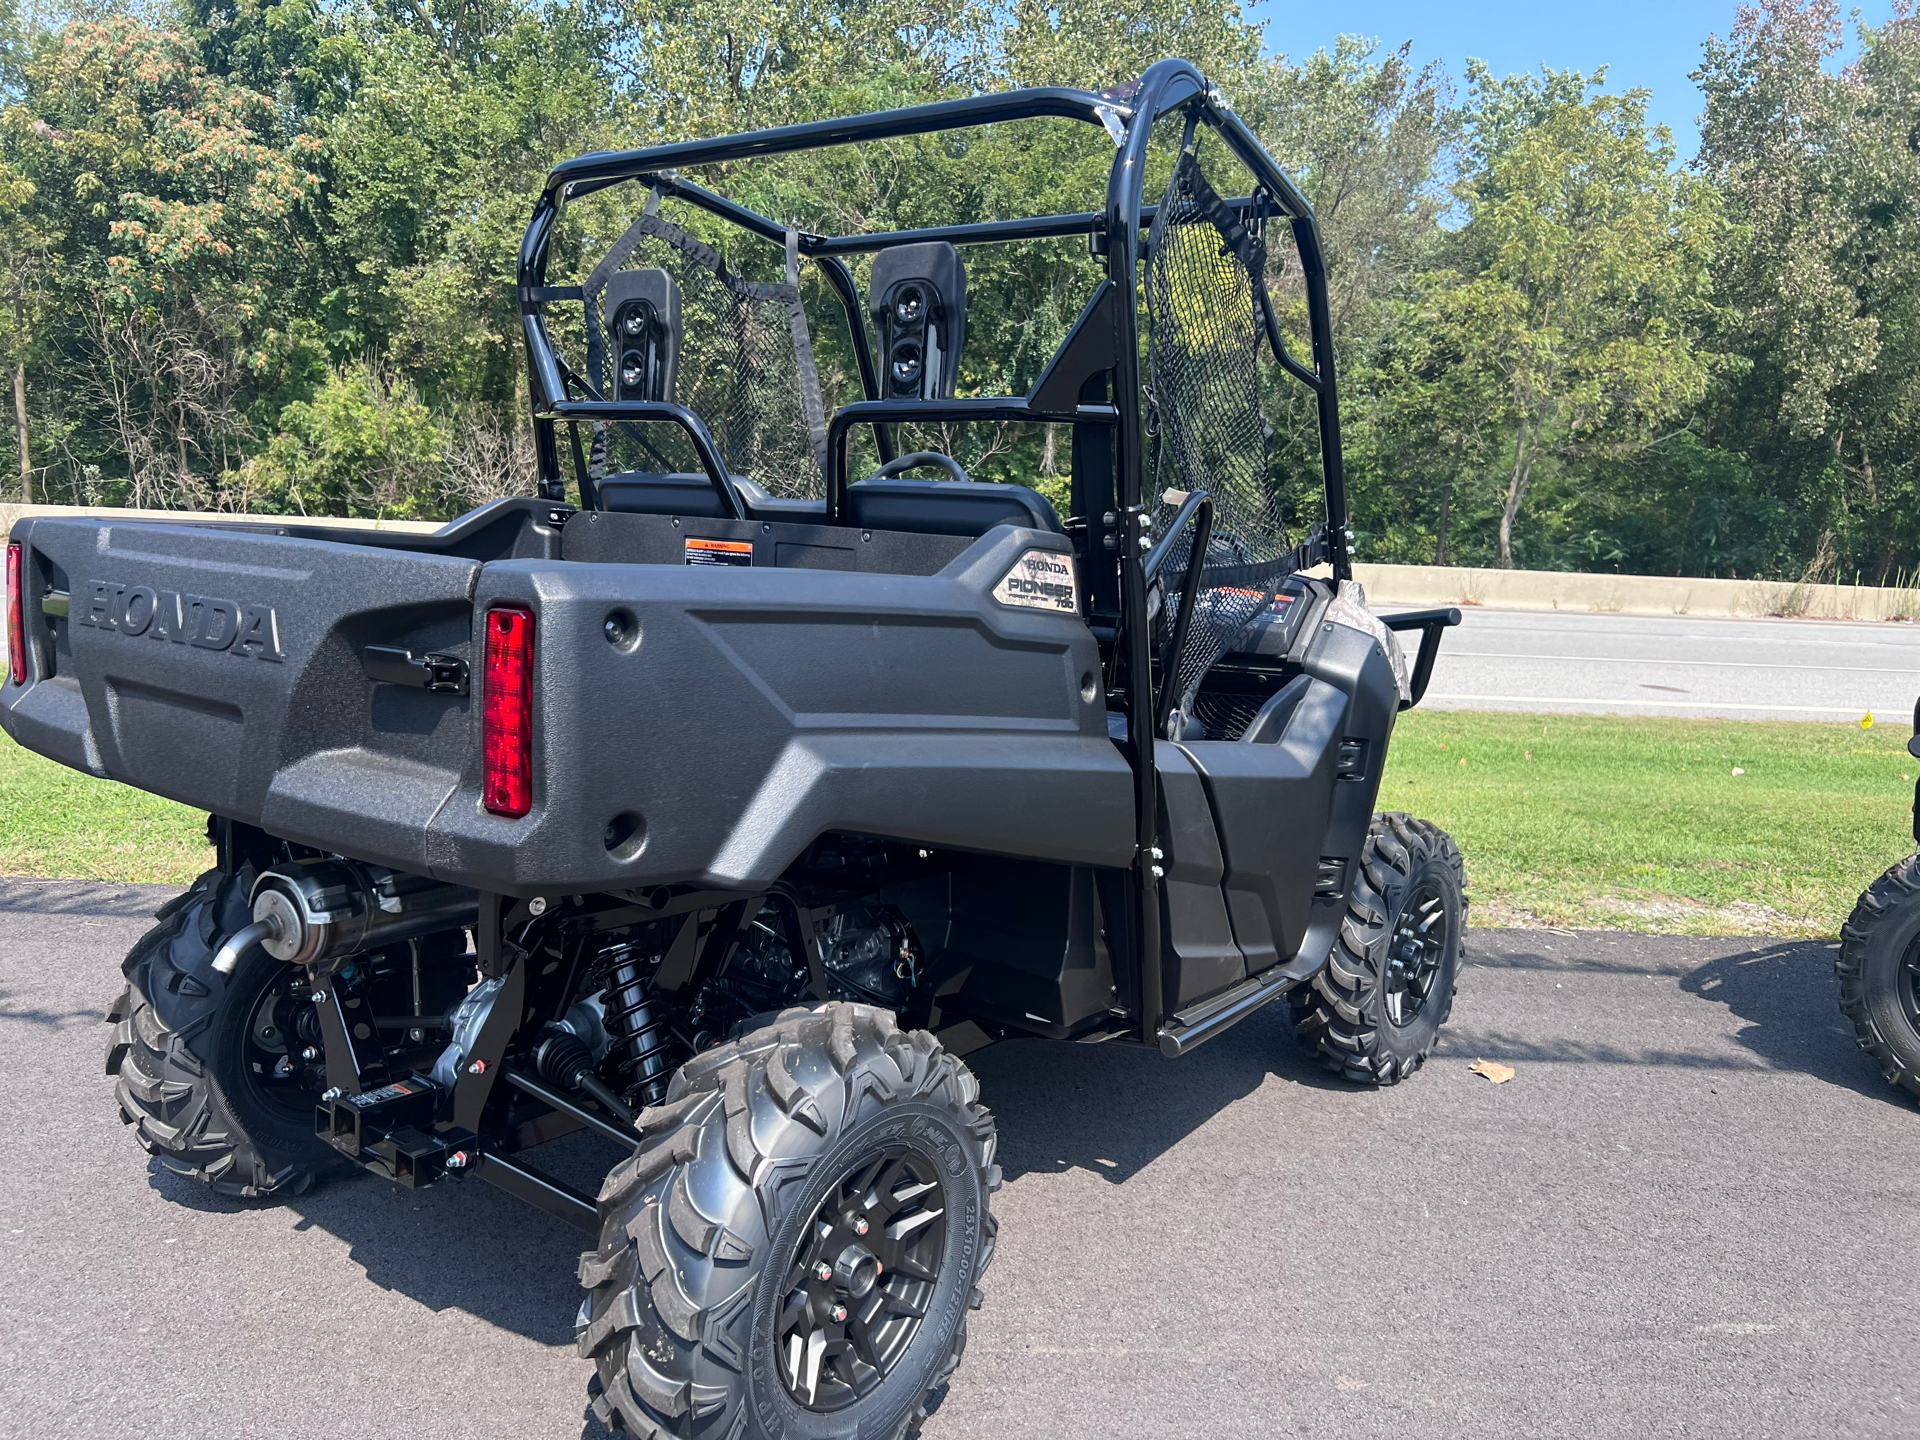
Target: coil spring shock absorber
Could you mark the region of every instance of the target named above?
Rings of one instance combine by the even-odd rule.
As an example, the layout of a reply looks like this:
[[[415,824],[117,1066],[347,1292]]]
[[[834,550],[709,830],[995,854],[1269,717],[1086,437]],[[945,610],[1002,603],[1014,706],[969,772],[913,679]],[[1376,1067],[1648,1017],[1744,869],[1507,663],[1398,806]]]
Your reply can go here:
[[[625,1055],[619,1065],[625,1090],[638,1106],[656,1105],[664,1098],[673,1066],[671,1059],[673,1041],[666,1024],[655,1016],[652,1000],[652,972],[655,958],[640,952],[639,947],[628,945],[614,951],[615,961],[604,996],[605,1024],[609,1035]]]

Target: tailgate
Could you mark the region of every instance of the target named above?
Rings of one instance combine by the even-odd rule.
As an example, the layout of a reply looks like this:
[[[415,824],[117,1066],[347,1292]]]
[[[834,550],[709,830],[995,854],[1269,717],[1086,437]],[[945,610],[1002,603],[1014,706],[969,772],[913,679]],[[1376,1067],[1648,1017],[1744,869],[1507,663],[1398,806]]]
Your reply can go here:
[[[469,696],[371,680],[362,659],[369,644],[468,657],[478,561],[204,526],[49,517],[21,521],[11,538],[24,543],[24,630],[32,644],[27,685],[6,687],[0,721],[19,743],[64,763],[309,843],[412,869],[425,869],[425,826],[457,785],[470,745]]]

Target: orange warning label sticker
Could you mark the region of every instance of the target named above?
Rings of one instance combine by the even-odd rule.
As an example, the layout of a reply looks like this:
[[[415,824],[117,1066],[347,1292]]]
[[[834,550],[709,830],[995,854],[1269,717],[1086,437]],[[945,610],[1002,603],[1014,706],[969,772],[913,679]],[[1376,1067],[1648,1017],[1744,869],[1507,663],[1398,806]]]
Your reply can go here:
[[[685,563],[689,565],[753,566],[753,542],[749,540],[739,541],[688,537],[685,542]]]

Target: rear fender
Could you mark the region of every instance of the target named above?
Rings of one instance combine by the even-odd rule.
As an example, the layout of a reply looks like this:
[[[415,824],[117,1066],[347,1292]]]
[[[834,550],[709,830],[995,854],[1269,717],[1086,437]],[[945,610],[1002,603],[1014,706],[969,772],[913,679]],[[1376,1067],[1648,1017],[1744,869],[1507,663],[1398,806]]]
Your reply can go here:
[[[1131,771],[1108,736],[1096,641],[1080,617],[1000,604],[991,592],[1027,550],[1070,551],[1065,536],[1001,526],[933,575],[895,575],[766,566],[509,562],[486,567],[475,608],[510,602],[536,612],[533,806],[521,820],[490,815],[481,807],[477,751],[456,795],[432,821],[430,867],[439,878],[487,875],[489,885],[517,894],[683,883],[750,894],[766,890],[821,833],[845,831],[941,847],[1104,867],[1128,865],[1135,845]],[[609,643],[607,621],[618,613],[623,644]]]

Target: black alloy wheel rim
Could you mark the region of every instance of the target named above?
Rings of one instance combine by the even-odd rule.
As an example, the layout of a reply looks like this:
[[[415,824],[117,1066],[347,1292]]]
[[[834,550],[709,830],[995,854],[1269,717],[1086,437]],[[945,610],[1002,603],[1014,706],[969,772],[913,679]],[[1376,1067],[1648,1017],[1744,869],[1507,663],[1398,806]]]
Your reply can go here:
[[[1436,881],[1429,879],[1416,886],[1403,904],[1390,940],[1384,1002],[1387,1021],[1401,1029],[1413,1023],[1427,1007],[1443,966],[1451,938],[1445,897]]]
[[[790,1397],[809,1411],[834,1412],[850,1406],[880,1386],[910,1347],[924,1320],[938,1281],[946,1239],[945,1199],[935,1161],[913,1149],[897,1145],[861,1163],[832,1186],[800,1234],[785,1276],[784,1299],[774,1333],[777,1366]]]
[[[1920,1034],[1920,939],[1916,939],[1907,948],[1902,958],[1896,988],[1905,1020],[1916,1034]]]
[[[310,1124],[320,1089],[318,1062],[308,1062],[302,1057],[310,1042],[302,1036],[300,1023],[312,1006],[305,984],[293,979],[298,972],[289,967],[290,975],[276,979],[264,988],[252,1008],[245,1026],[241,1072],[254,1100],[280,1116]]]

